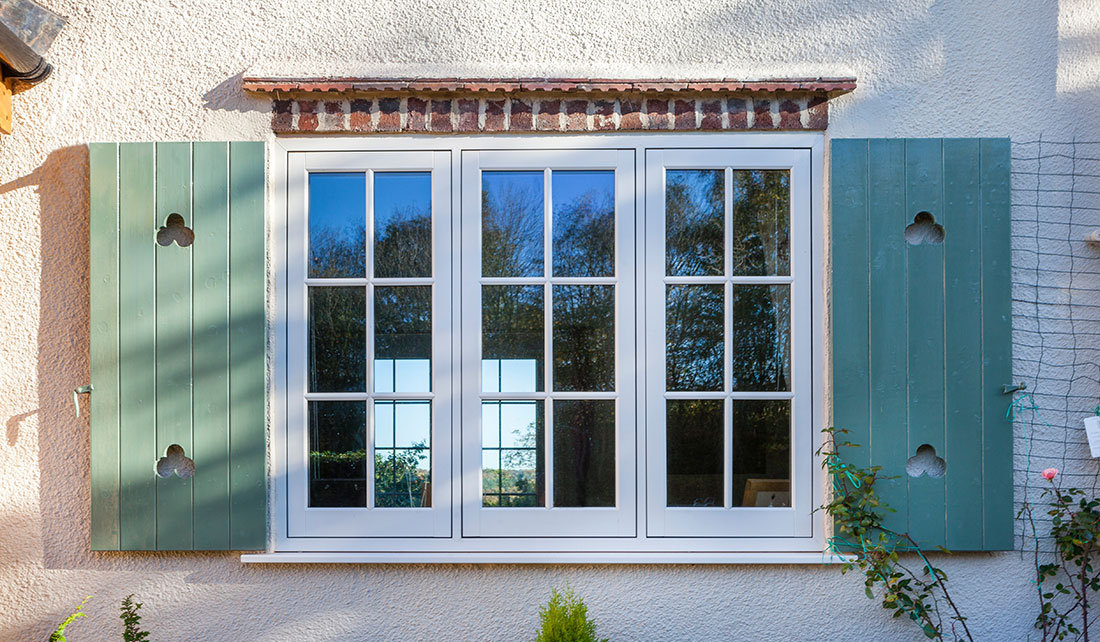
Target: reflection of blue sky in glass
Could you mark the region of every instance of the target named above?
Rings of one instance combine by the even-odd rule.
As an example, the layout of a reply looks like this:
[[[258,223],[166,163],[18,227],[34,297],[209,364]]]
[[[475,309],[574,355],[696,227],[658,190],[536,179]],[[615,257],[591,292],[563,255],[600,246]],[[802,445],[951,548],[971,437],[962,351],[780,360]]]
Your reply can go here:
[[[602,199],[609,199],[613,197],[614,189],[614,171],[607,170],[593,171],[554,171],[551,176],[552,190],[552,199],[556,216],[560,207],[570,205],[591,192],[596,194]]]
[[[374,429],[376,449],[409,448],[418,445],[428,446],[430,442],[430,430],[431,418],[430,401],[375,401]]]
[[[374,391],[379,392],[427,392],[431,390],[430,381],[430,359],[375,359]]]
[[[309,173],[309,234],[311,243],[310,276],[363,276],[361,268],[365,262],[365,224],[366,206],[365,173]],[[332,264],[332,243],[358,249],[358,257],[353,262],[359,269],[358,273],[351,273],[345,262],[341,262],[338,274],[326,273],[324,268]]]
[[[385,237],[389,224],[403,214],[428,214],[431,210],[431,178],[429,172],[375,172],[374,177],[374,221],[376,241]]]
[[[537,390],[536,385],[538,361],[534,359],[482,359],[482,388],[484,392],[531,392]]]

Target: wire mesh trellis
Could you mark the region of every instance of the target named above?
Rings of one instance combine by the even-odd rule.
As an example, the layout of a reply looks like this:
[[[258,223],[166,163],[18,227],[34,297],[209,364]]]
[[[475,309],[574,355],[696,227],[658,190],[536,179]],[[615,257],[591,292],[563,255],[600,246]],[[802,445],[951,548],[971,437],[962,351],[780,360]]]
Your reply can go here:
[[[1081,488],[1095,495],[1100,481],[1098,461],[1090,456],[1082,420],[1097,413],[1100,402],[1100,243],[1087,241],[1091,232],[1100,228],[1100,141],[1056,141],[1042,139],[1012,142],[1012,264],[1014,377],[1028,383],[1027,397],[1017,400],[1014,429],[1015,500],[1018,509],[1029,503],[1035,506],[1035,523],[1025,518],[1017,521],[1018,545],[1028,550],[1051,548],[1044,521],[1046,501],[1039,496],[1044,482],[1037,473],[1046,466],[1060,468],[1059,484]]]

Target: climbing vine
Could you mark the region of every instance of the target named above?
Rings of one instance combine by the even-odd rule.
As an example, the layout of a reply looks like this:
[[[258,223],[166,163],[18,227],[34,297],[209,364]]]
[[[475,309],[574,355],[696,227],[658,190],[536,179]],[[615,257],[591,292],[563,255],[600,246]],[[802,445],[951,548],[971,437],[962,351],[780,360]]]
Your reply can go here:
[[[848,441],[837,441],[848,432],[842,429],[826,428],[827,441],[818,451],[832,483],[832,497],[822,508],[833,520],[836,534],[829,539],[830,549],[843,555],[842,573],[857,570],[863,575],[866,595],[871,599],[880,596],[882,607],[897,617],[905,616],[920,628],[928,639],[973,641],[964,617],[947,589],[947,576],[943,570],[933,566],[916,541],[907,533],[899,533],[883,526],[884,516],[893,511],[876,493],[876,483],[884,478],[878,465],[861,468],[844,461],[841,450],[858,446]]]

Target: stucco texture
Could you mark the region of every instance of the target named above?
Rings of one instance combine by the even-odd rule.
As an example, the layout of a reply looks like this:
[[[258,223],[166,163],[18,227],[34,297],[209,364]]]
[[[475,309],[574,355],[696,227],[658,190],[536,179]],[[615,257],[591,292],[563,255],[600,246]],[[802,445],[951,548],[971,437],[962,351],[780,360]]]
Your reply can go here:
[[[533,637],[537,605],[566,581],[586,597],[603,634],[616,641],[783,640],[920,640],[924,636],[865,598],[859,579],[829,566],[243,566],[235,554],[91,554],[88,550],[88,424],[74,415],[71,391],[88,381],[87,141],[270,139],[270,102],[240,92],[241,73],[306,74],[694,77],[856,76],[858,91],[834,101],[829,136],[1012,136],[1015,140],[1100,138],[1100,15],[1089,0],[936,1],[918,0],[682,0],[581,3],[561,0],[314,2],[283,0],[43,0],[70,21],[47,57],[57,69],[48,82],[15,96],[15,134],[0,138],[0,415],[5,426],[0,447],[0,640],[40,640],[84,595],[94,595],[84,619],[70,627],[70,641],[121,639],[117,602],[131,592],[144,602],[145,623],[157,640],[516,641]],[[1025,640],[1031,635],[1036,603],[1026,554],[957,555],[942,562],[977,640]]]

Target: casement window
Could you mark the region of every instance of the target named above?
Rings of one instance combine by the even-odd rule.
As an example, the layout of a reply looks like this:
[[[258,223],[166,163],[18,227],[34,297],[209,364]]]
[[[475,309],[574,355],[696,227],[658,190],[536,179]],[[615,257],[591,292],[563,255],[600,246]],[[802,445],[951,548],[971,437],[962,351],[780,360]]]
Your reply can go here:
[[[813,550],[821,541],[814,529],[814,429],[815,228],[815,170],[821,174],[820,136],[726,136],[579,137],[551,144],[544,139],[453,139],[442,145],[424,141],[289,141],[275,171],[285,173],[285,262],[278,263],[285,290],[282,343],[285,409],[281,434],[277,551],[468,552]]]
[[[90,145],[91,547],[96,550],[259,550],[245,561],[508,562],[821,562],[829,535],[819,507],[827,484],[815,453],[826,425],[850,429],[854,464],[882,466],[881,496],[895,509],[890,526],[925,543],[957,550],[1001,550],[1012,547],[1011,433],[1002,386],[1010,382],[1009,144],[1005,139],[834,140],[827,188],[822,134],[639,133],[610,135],[296,138],[260,143],[139,143]],[[823,268],[826,236],[831,244],[829,273]],[[824,386],[830,373],[831,410],[825,407]]]

